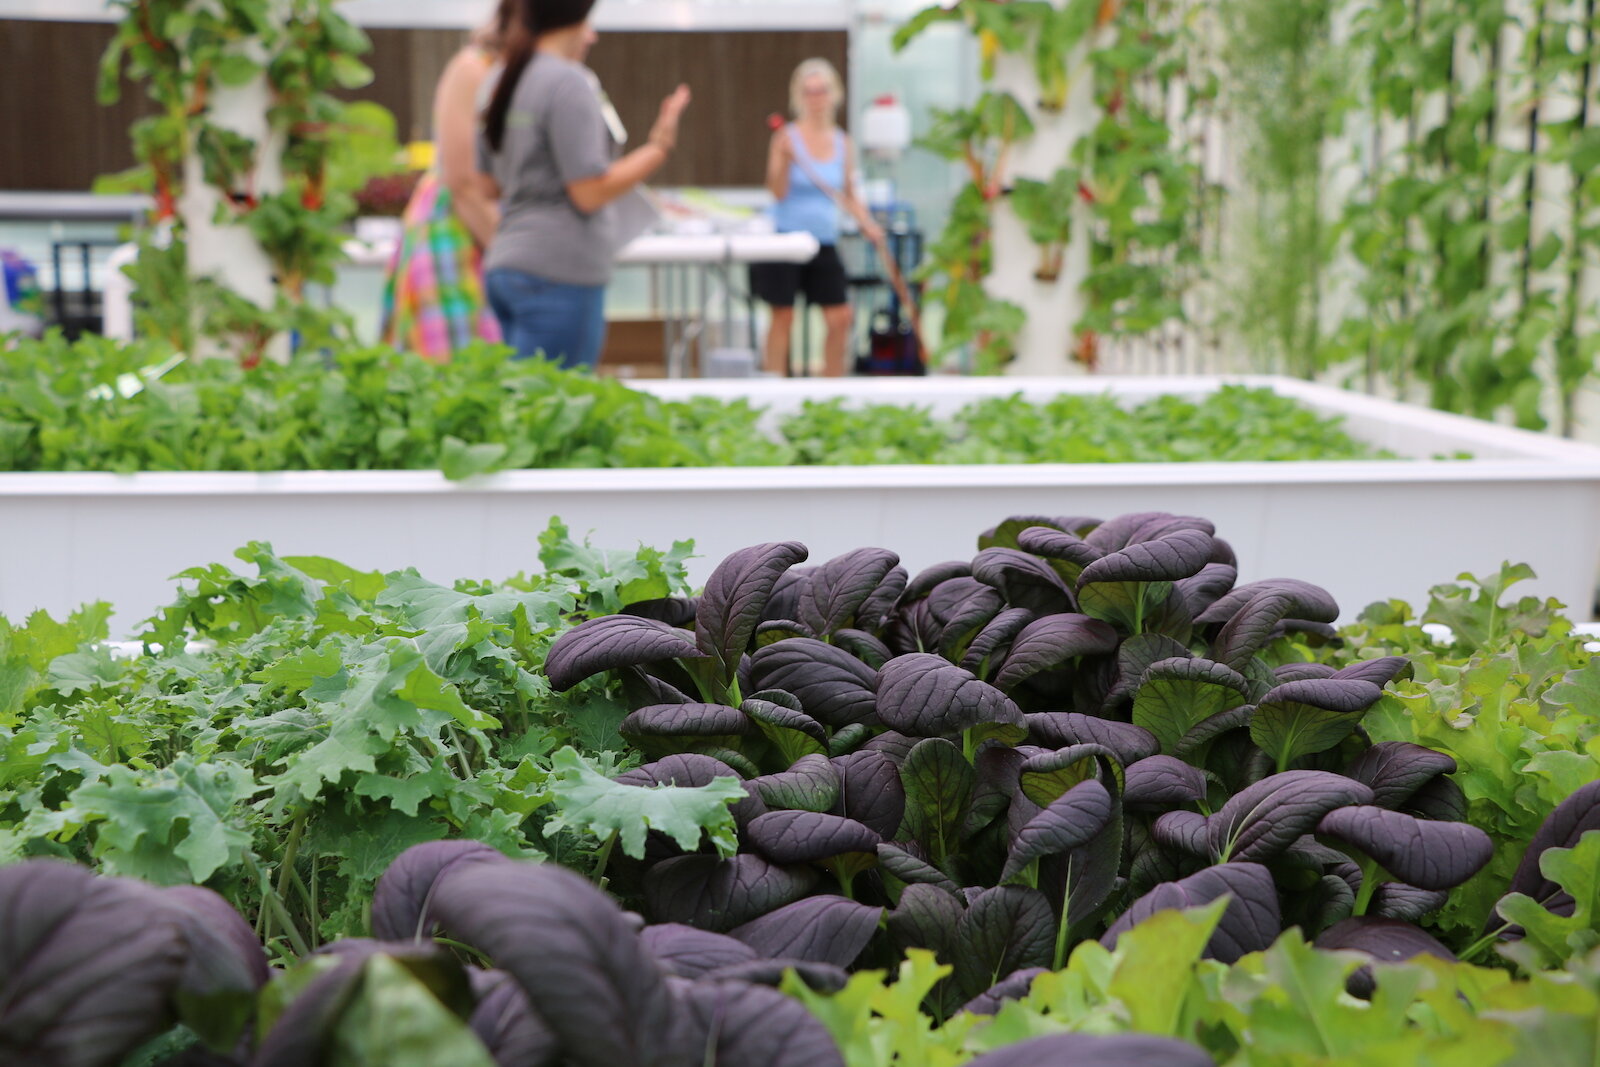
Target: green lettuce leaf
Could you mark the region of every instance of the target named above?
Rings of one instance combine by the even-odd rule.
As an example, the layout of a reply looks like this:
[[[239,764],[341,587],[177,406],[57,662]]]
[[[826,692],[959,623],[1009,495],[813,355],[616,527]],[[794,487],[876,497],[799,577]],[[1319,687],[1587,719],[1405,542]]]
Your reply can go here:
[[[737,778],[720,777],[701,787],[658,786],[644,787],[615,782],[569,745],[551,756],[552,770],[545,781],[545,790],[558,813],[546,823],[547,830],[566,828],[591,833],[605,842],[615,835],[625,855],[643,859],[647,831],[654,830],[669,835],[682,849],[697,850],[703,833],[722,856],[732,856],[739,848],[730,805],[746,798],[744,788]]]

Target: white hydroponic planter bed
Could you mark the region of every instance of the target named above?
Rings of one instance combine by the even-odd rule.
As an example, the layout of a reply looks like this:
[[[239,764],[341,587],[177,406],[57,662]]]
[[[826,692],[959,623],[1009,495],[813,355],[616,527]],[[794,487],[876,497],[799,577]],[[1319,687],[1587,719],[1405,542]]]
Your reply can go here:
[[[269,540],[280,553],[328,555],[367,569],[415,567],[433,578],[500,577],[538,567],[536,536],[554,514],[606,547],[694,538],[700,551],[696,579],[728,551],[753,542],[790,538],[807,542],[816,560],[868,543],[892,548],[913,568],[973,554],[977,532],[1014,513],[1111,515],[1138,510],[1163,510],[1209,517],[1239,553],[1243,580],[1290,575],[1329,587],[1350,617],[1372,600],[1398,596],[1419,602],[1429,586],[1465,571],[1491,572],[1504,560],[1527,561],[1540,573],[1527,592],[1560,597],[1578,618],[1589,618],[1600,557],[1600,449],[1285,379],[1239,378],[1227,380],[1269,386],[1326,414],[1343,416],[1351,434],[1415,460],[1375,462],[1244,463],[545,471],[508,472],[461,484],[429,472],[2,474],[0,483],[0,613],[15,617],[40,607],[59,613],[90,599],[112,600],[124,633],[171,596],[170,576],[189,566],[224,559],[247,540]],[[658,396],[746,396],[781,413],[804,400],[842,395],[865,401],[923,404],[947,412],[980,395],[1110,391],[1131,401],[1162,393],[1197,395],[1217,387],[1218,379],[930,379],[920,380],[761,380],[640,383]],[[1461,450],[1476,456],[1470,461],[1432,461]]]

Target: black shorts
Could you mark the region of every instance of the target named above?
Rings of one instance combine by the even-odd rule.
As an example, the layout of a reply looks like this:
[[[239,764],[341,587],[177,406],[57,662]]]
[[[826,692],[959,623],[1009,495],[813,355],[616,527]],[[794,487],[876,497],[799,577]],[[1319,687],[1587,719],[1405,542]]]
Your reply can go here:
[[[811,261],[803,264],[789,263],[757,263],[750,266],[750,283],[752,295],[775,307],[793,307],[798,293],[803,293],[809,304],[826,307],[847,304],[849,299],[848,277],[835,245],[825,244]]]

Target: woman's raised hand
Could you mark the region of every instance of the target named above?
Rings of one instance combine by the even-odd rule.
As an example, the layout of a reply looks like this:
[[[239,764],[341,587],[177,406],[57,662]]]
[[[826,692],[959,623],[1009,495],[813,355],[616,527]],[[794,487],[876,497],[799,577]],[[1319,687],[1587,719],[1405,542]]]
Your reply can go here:
[[[687,85],[681,85],[663,100],[655,123],[649,137],[649,142],[669,152],[675,147],[678,134],[681,116],[691,101],[691,93]]]
[[[780,163],[787,164],[794,160],[794,147],[786,124],[778,127],[774,130],[771,146],[771,150]]]

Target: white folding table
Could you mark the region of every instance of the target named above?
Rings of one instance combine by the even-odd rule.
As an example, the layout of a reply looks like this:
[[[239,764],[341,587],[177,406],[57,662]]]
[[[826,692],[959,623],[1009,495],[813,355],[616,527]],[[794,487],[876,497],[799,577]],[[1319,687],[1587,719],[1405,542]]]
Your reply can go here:
[[[652,302],[662,311],[667,377],[690,377],[690,353],[704,332],[710,305],[710,273],[719,274],[722,284],[724,339],[733,321],[733,272],[737,267],[760,262],[806,263],[816,256],[821,246],[815,237],[806,233],[716,233],[708,234],[646,234],[622,248],[617,263],[650,269]]]
[[[620,251],[618,264],[650,269],[652,300],[663,316],[666,365],[668,377],[688,377],[692,369],[689,356],[704,331],[711,300],[709,277],[715,271],[722,279],[724,325],[733,320],[733,269],[755,262],[805,263],[814,258],[821,246],[813,235],[802,233],[714,233],[706,234],[648,234],[635,239]],[[126,339],[132,335],[131,284],[118,268],[136,255],[136,247],[130,244],[114,252],[104,294],[106,335]],[[361,267],[385,267],[394,253],[395,241],[387,239],[370,242],[353,239],[346,241],[344,249],[348,262]]]
[[[136,223],[151,207],[151,198],[143,195],[100,195],[66,192],[0,190],[0,220],[46,222],[67,222],[72,221]]]

